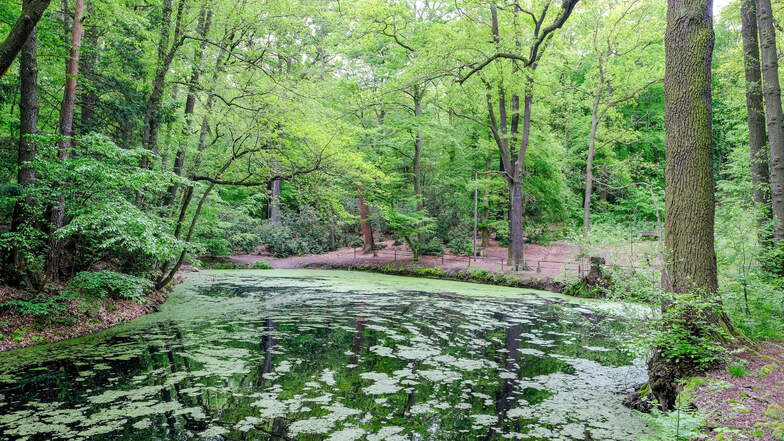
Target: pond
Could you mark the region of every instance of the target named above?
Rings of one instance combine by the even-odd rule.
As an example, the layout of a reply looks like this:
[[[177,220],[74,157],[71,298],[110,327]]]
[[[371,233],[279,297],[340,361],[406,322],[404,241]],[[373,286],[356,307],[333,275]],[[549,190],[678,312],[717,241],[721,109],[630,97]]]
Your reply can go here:
[[[619,404],[626,390],[646,380],[643,363],[628,343],[634,320],[607,302],[580,302],[553,294],[482,285],[341,271],[276,270],[272,271],[214,271],[189,274],[185,282],[176,288],[160,311],[111,330],[75,340],[0,354],[0,440],[317,440],[340,441],[499,440],[633,440],[649,431],[639,417]]]

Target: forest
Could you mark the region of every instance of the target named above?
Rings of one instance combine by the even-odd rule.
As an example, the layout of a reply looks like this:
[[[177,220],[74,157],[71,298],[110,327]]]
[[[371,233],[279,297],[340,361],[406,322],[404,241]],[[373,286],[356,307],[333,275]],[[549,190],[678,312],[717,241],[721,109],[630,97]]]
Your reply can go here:
[[[618,440],[647,439],[784,440],[784,118],[779,65],[784,54],[784,3],[774,0],[0,0],[0,350],[50,344],[127,323],[84,342],[0,353],[0,439],[438,440],[509,439]],[[599,392],[569,388],[590,377],[589,361],[606,379]],[[592,426],[591,401],[602,403],[606,426]],[[120,384],[147,375],[135,393]],[[316,384],[335,401],[310,397]],[[557,373],[577,380],[542,380]],[[628,383],[613,383],[623,368]]]

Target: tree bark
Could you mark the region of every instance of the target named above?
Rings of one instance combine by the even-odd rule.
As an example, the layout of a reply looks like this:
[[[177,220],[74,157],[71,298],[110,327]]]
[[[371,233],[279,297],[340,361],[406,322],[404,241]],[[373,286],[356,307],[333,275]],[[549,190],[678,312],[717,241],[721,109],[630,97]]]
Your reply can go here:
[[[763,93],[767,118],[767,130],[769,149],[770,191],[772,212],[774,223],[773,238],[776,243],[784,242],[784,114],[782,110],[781,93],[778,71],[778,55],[776,45],[776,37],[770,0],[756,0],[757,14],[757,21],[760,39],[763,86]]]
[[[358,190],[358,194],[357,198],[360,221],[360,228],[363,239],[363,253],[367,253],[374,252],[375,248],[372,227],[370,220],[370,211],[368,206],[366,203],[364,195],[364,190],[360,187]]]
[[[586,167],[583,212],[583,234],[588,235],[590,228],[591,201],[593,188],[593,163],[596,150],[596,139],[600,117],[599,112],[599,106],[601,99],[601,94],[597,92],[592,107],[592,116],[591,127],[589,136],[588,151]]]
[[[51,0],[30,0],[23,2],[22,11],[9,34],[0,45],[0,78],[5,74],[17,55],[28,40],[30,35],[34,30],[38,22],[49,4]]]
[[[18,201],[15,205],[12,217],[11,228],[12,232],[18,232],[24,224],[28,222],[31,199],[27,192],[34,183],[35,177],[35,169],[29,165],[35,159],[36,149],[36,142],[29,136],[37,134],[37,120],[39,112],[37,78],[38,71],[37,62],[37,50],[36,31],[34,28],[20,51],[20,134],[18,147],[17,168],[17,182],[24,190],[24,198]],[[13,259],[14,265],[19,275],[25,274],[25,265],[23,253],[17,246],[13,252]]]
[[[712,152],[711,63],[714,40],[712,17],[712,0],[668,0],[667,25],[665,37],[665,139],[666,143],[665,194],[666,219],[665,226],[665,266],[662,276],[662,286],[669,293],[684,293],[697,291],[709,296],[716,291],[718,285],[714,241],[714,220],[715,200],[712,167]],[[678,361],[667,360],[657,348],[648,363],[650,389],[665,411],[673,408],[677,394],[677,379],[684,374]]]
[[[59,124],[58,161],[66,161],[70,157],[72,145],[73,126],[78,72],[83,21],[83,0],[74,0],[74,11],[71,38],[71,47],[66,67],[66,77],[63,101],[61,107]],[[51,210],[49,248],[46,260],[46,276],[53,281],[58,281],[59,277],[61,250],[61,241],[56,238],[57,231],[64,225],[65,207],[64,195],[59,194]]]

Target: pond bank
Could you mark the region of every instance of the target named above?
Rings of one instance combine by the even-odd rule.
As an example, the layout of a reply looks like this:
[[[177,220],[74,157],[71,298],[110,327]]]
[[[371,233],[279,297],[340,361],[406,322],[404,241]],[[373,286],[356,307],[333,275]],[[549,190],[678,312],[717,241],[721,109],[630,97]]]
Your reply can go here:
[[[508,287],[532,289],[557,293],[562,293],[566,284],[550,277],[530,277],[524,278],[512,273],[504,273],[479,269],[444,269],[437,266],[433,267],[421,266],[407,262],[401,262],[396,264],[335,264],[313,263],[305,265],[304,269],[326,269],[369,272],[410,277],[421,277],[433,279],[466,282]]]
[[[83,305],[78,298],[68,302],[68,317],[73,319],[73,323],[60,323],[54,322],[42,323],[37,320],[35,316],[5,311],[0,319],[0,352],[36,345],[57,342],[87,335],[111,328],[158,310],[159,306],[164,302],[175,285],[180,282],[182,278],[178,278],[169,286],[159,291],[151,293],[144,298],[144,303],[121,299],[107,298],[99,300],[95,305]],[[5,286],[0,304],[15,297],[14,291]],[[85,313],[85,309],[89,309],[89,313]]]

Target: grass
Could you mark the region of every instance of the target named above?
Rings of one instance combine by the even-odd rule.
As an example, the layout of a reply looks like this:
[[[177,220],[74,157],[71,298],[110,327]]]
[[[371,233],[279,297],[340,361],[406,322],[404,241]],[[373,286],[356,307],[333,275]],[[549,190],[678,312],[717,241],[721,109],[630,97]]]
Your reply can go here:
[[[734,363],[726,367],[729,374],[733,377],[737,378],[741,378],[746,377],[748,373],[746,368],[744,364],[738,363]]]

